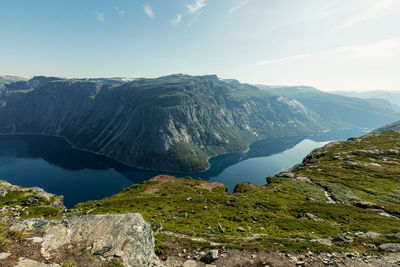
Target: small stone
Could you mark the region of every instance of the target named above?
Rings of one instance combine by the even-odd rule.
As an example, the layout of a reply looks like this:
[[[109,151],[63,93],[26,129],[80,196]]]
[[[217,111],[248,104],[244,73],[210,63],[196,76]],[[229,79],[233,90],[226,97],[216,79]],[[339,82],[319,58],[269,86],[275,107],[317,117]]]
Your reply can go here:
[[[1,260],[5,259],[11,255],[11,253],[9,253],[1,252],[0,255],[0,260]]]
[[[238,226],[237,231],[241,232],[245,232],[245,229],[243,227],[239,227]]]
[[[305,217],[310,220],[312,220],[316,222],[322,222],[323,220],[319,218],[315,215],[309,213],[305,213]]]
[[[223,228],[219,222],[218,221],[219,230],[223,235],[225,232]]]
[[[189,197],[185,200],[188,201],[192,200],[192,197]]]
[[[327,239],[314,239],[310,240],[313,242],[317,242],[324,245],[331,246],[332,246],[332,242],[331,240],[326,238]]]
[[[29,205],[36,204],[38,202],[37,198],[33,197],[35,196],[31,196],[25,201],[25,205]]]
[[[218,260],[218,255],[219,251],[214,249],[215,250],[210,250],[206,256],[202,259],[205,263],[210,263],[216,260],[217,258]]]
[[[27,239],[32,241],[34,243],[42,243],[44,241],[42,237],[33,237],[31,238],[27,238]]]
[[[197,262],[193,260],[188,260],[184,262],[182,266],[183,267],[195,267],[199,266]]]

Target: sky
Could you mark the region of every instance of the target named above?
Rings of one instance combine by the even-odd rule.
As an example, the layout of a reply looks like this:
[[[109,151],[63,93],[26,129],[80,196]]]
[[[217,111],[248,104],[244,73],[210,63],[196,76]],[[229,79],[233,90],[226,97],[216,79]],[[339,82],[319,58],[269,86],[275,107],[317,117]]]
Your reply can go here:
[[[233,78],[245,83],[276,85],[311,85],[323,90],[361,91],[376,90],[400,90],[400,0],[178,0],[1,0],[0,11],[0,74],[35,75],[74,77],[156,77],[177,73],[196,75],[216,74],[222,78]]]

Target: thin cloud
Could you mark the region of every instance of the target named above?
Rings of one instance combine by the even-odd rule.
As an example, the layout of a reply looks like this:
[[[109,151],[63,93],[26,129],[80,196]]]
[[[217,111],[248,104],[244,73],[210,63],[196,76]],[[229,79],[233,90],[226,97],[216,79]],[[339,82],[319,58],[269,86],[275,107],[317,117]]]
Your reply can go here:
[[[344,46],[334,49],[335,52],[346,53],[358,59],[379,60],[390,58],[395,54],[400,52],[400,38],[392,38],[390,39],[386,39],[373,42],[366,43],[353,45]]]
[[[199,13],[203,7],[205,7],[207,4],[205,0],[196,0],[191,4],[186,4],[186,7],[189,13],[194,14]]]
[[[244,7],[251,2],[249,1],[251,0],[240,0],[237,4],[228,10],[228,14],[229,13],[231,14]]]
[[[152,19],[155,17],[155,14],[153,10],[149,4],[147,3],[143,5],[144,12]]]
[[[326,61],[327,58],[343,58],[347,59],[350,58],[353,60],[367,60],[380,61],[388,59],[395,58],[396,55],[400,55],[400,38],[390,38],[372,42],[357,44],[341,46],[332,49],[320,51],[312,54],[301,54],[293,56],[275,59],[261,61],[257,63],[262,65],[287,62],[308,57],[315,58],[323,57]]]
[[[170,23],[175,26],[179,25],[181,23],[183,15],[182,17],[182,14],[178,13],[174,18],[170,20]]]
[[[113,7],[117,14],[121,17],[123,17],[125,15],[125,11],[121,9],[116,6]]]
[[[101,22],[104,22],[105,20],[104,14],[100,12],[95,11],[95,15],[97,20]]]
[[[308,57],[311,55],[309,54],[300,54],[298,55],[287,57],[277,59],[267,60],[262,61],[258,62],[260,65],[264,65],[274,63],[279,63],[286,62],[294,60],[303,58]]]
[[[344,24],[337,27],[333,29],[333,31],[340,30],[363,22],[371,19],[380,17],[384,16],[393,12],[395,6],[400,4],[400,0],[378,0],[380,1],[375,1],[375,3],[367,8],[361,13],[357,15],[352,17],[346,22]]]

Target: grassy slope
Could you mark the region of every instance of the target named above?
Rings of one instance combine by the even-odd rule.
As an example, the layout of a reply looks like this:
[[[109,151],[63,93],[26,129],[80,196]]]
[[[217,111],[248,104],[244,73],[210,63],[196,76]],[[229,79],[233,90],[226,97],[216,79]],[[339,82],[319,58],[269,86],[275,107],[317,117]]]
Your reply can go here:
[[[378,252],[371,244],[377,245],[387,242],[400,242],[396,234],[400,232],[400,220],[378,214],[383,211],[396,216],[400,215],[400,132],[390,132],[371,135],[350,141],[337,143],[314,151],[294,171],[295,176],[308,177],[310,181],[301,181],[293,178],[269,177],[269,184],[262,186],[247,183],[239,184],[233,194],[225,193],[225,187],[204,181],[187,178],[178,179],[167,176],[160,176],[138,185],[134,185],[115,195],[98,201],[91,201],[79,204],[70,212],[73,214],[87,214],[138,212],[157,229],[158,225],[162,222],[163,230],[190,236],[194,236],[221,243],[229,247],[290,251],[295,250],[307,250],[322,251],[354,249],[365,251]],[[318,238],[333,238],[345,233],[353,237],[355,241],[351,243],[336,242],[330,247],[311,241]],[[189,241],[181,236],[174,239],[184,247],[208,246],[207,242],[199,242]],[[168,249],[164,243],[171,244],[171,236],[161,232],[156,237],[159,249]],[[365,232],[371,231],[383,234],[380,239],[359,238],[354,234],[360,231]],[[325,190],[339,203],[328,203]],[[307,218],[307,213],[317,216],[317,218]],[[359,207],[361,201],[369,201]],[[238,227],[244,228],[244,232],[238,231]],[[225,230],[222,234],[219,224]]]

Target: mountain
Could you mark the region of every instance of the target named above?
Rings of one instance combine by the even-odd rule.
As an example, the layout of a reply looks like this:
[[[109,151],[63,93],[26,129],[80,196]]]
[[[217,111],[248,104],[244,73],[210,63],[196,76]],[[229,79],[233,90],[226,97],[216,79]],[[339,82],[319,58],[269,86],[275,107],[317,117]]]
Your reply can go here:
[[[390,102],[392,108],[396,110],[396,111],[400,111],[400,91],[376,90],[376,91],[357,92],[335,91],[331,93],[347,96],[354,97],[368,99],[368,98],[383,99]]]
[[[382,127],[375,130],[373,131],[376,132],[384,132],[396,130],[400,130],[400,121],[397,121]]]
[[[211,155],[247,149],[250,143],[261,138],[307,134],[311,134],[326,129],[327,123],[297,101],[287,97],[272,95],[248,84],[242,84],[234,80],[221,80],[216,75],[200,76],[192,76],[179,74],[153,79],[138,79],[126,82],[120,79],[69,79],[38,76],[29,80],[6,83],[0,91],[0,134],[19,134],[23,133],[62,136],[76,147],[111,157],[128,165],[148,169],[170,171],[193,172],[204,170],[209,166],[207,160]]]
[[[381,99],[362,99],[354,97],[343,96],[324,92],[312,87],[304,86],[273,86],[257,85],[259,88],[272,94],[290,97],[295,99],[330,123],[332,126],[340,128],[345,127],[353,128],[355,127],[376,128],[389,123],[398,119],[400,116],[390,103],[388,101]]]

